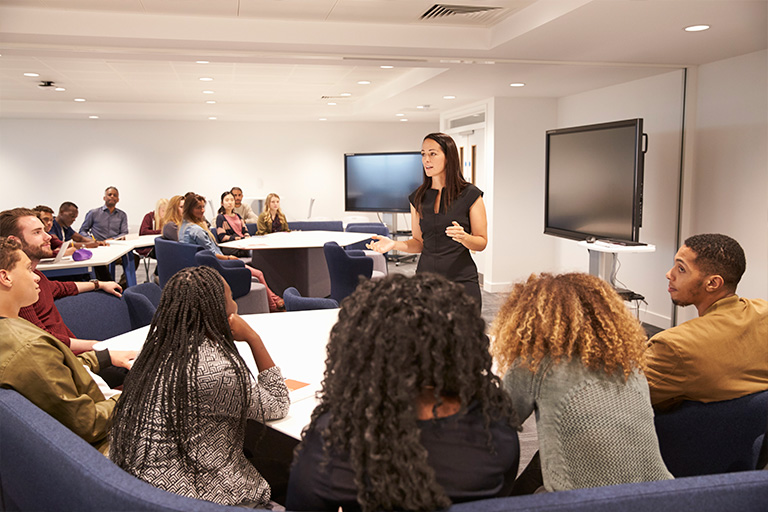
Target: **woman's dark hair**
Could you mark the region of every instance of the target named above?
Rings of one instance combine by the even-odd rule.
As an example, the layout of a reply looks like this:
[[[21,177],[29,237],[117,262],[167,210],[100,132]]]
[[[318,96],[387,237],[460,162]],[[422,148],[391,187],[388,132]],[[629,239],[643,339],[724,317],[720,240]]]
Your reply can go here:
[[[223,200],[229,195],[233,195],[232,191],[226,191],[221,194],[221,202],[223,203]],[[226,214],[226,211],[223,205],[224,204],[222,204],[218,210],[218,214]]]
[[[232,366],[239,390],[238,397],[242,403],[234,438],[241,440],[240,445],[235,444],[232,451],[242,449],[251,390],[251,374],[235,346],[226,312],[224,283],[219,274],[208,266],[183,268],[167,282],[143,347],[124,383],[123,393],[113,413],[111,433],[110,458],[121,467],[139,471],[147,465],[146,457],[159,437],[153,431],[158,427],[153,417],[158,414],[162,417],[168,435],[177,448],[183,463],[188,465],[190,472],[200,473],[208,469],[200,466],[191,454],[199,449],[199,428],[202,416],[199,382],[196,375],[200,358],[200,349],[203,344],[214,343],[222,356]],[[140,449],[136,442],[144,436],[147,444]]]
[[[446,178],[445,191],[443,196],[446,208],[455,200],[456,200],[464,189],[469,183],[464,179],[461,170],[461,163],[459,157],[458,150],[454,140],[449,135],[442,133],[430,133],[423,140],[430,139],[437,143],[441,148],[445,156],[445,170]],[[430,189],[432,185],[432,179],[423,171],[424,178],[422,184],[416,191],[414,197],[414,205],[420,217],[423,211],[422,206],[423,201],[426,191]]]
[[[399,274],[393,274],[381,280],[363,282],[342,304],[338,321],[331,331],[320,401],[304,434],[314,427],[321,415],[328,414],[330,423],[322,432],[326,457],[333,453],[348,454],[358,491],[357,499],[363,510],[432,510],[444,508],[452,504],[427,461],[427,451],[421,443],[418,422],[418,397],[423,390],[434,388],[434,418],[446,395],[460,399],[460,414],[465,414],[470,403],[477,403],[483,415],[489,451],[494,450],[490,424],[498,420],[517,426],[516,417],[498,378],[491,371],[492,361],[483,321],[473,300],[463,291],[463,287],[435,274],[423,273],[410,278]]]

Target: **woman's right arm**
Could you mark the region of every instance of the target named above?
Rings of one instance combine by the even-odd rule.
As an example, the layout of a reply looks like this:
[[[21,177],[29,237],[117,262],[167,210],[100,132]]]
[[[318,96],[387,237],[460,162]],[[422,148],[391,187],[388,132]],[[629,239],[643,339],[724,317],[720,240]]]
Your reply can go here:
[[[375,241],[368,244],[367,248],[377,252],[384,253],[391,250],[395,250],[407,253],[421,253],[423,249],[423,242],[422,233],[420,229],[420,217],[414,206],[411,204],[412,230],[412,237],[404,241],[398,241],[378,235],[372,237]]]

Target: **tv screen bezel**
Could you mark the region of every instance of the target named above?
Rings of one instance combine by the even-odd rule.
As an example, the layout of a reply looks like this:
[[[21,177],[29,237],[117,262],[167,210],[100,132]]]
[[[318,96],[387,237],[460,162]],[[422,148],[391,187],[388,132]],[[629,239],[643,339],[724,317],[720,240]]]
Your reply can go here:
[[[348,189],[348,158],[356,156],[384,156],[407,155],[417,155],[421,158],[421,151],[398,151],[394,152],[378,152],[356,153],[344,153],[344,192],[345,212],[371,212],[394,213],[410,213],[410,207],[404,209],[398,208],[358,208],[350,209]],[[424,176],[423,165],[421,168],[421,176]]]
[[[643,117],[625,120],[548,130],[546,136],[545,177],[544,234],[572,240],[586,240],[592,237],[596,239],[617,242],[640,243],[640,228],[642,224],[643,191],[644,175],[644,155],[647,148],[643,149],[643,139],[648,137],[643,132]],[[549,214],[550,156],[550,143],[553,136],[572,133],[591,132],[626,127],[635,127],[634,144],[634,149],[632,213],[632,223],[631,232],[627,237],[571,230],[550,225]]]

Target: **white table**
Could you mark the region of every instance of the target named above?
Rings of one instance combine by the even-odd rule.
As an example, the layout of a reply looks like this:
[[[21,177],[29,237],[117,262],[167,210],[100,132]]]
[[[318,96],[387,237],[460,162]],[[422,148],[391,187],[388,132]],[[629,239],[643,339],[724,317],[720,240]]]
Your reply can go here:
[[[274,233],[262,236],[254,236],[240,240],[223,243],[222,247],[251,250],[252,254],[251,265],[263,272],[269,286],[275,293],[282,295],[285,289],[291,286],[296,287],[303,296],[312,297],[327,297],[330,293],[330,279],[323,251],[323,244],[333,241],[343,247],[372,237],[373,233],[363,233],[332,231],[293,231]]]
[[[310,384],[290,393],[291,403],[288,415],[282,419],[268,422],[272,428],[296,439],[300,439],[302,429],[309,423],[312,412],[316,405],[315,392],[319,390],[325,368],[326,346],[331,329],[337,320],[339,309],[330,309],[270,314],[244,315],[244,319],[261,337],[267,349],[275,362],[280,368],[284,377]],[[149,327],[147,326],[96,344],[96,349],[110,348],[128,350],[140,350],[146,338]],[[258,371],[250,347],[245,342],[236,342],[237,348],[251,371],[256,375]]]
[[[53,259],[44,259],[37,265],[37,269],[43,272],[54,270],[86,268],[109,265],[121,257],[126,278],[127,286],[134,286],[136,282],[134,259],[128,255],[134,248],[152,246],[157,235],[146,235],[142,236],[128,235],[126,240],[111,240],[106,243],[110,244],[87,249],[94,254],[91,259],[80,261],[74,261],[71,256],[67,256],[57,263],[53,263]]]

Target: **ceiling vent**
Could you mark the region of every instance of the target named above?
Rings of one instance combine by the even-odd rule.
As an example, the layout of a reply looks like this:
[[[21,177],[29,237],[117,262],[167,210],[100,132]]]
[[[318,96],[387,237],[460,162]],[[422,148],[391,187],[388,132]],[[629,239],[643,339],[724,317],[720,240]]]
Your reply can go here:
[[[433,20],[444,19],[460,15],[467,21],[472,20],[473,22],[485,24],[495,21],[505,11],[502,7],[480,6],[457,5],[439,4],[435,4],[420,16],[422,20]]]
[[[55,88],[56,84],[52,81],[46,81],[44,80],[39,82],[38,87],[44,89],[48,89]]]

